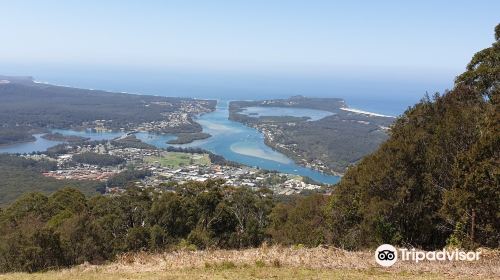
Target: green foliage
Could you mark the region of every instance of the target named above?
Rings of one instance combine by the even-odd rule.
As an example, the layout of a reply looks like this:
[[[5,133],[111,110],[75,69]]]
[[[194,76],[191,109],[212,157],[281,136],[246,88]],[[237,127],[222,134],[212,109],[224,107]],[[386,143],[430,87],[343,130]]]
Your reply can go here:
[[[476,54],[469,65],[466,72],[458,77],[455,89],[440,96],[427,97],[404,113],[391,128],[391,137],[376,152],[365,158],[356,166],[349,169],[333,193],[328,213],[333,244],[349,248],[374,247],[384,242],[399,245],[411,245],[429,249],[442,247],[446,244],[468,247],[484,246],[498,247],[500,243],[500,224],[499,151],[500,143],[498,98],[500,73],[500,46],[498,41],[491,47]]]
[[[197,228],[193,230],[189,233],[189,234],[186,241],[188,245],[184,247],[190,249],[192,245],[194,249],[195,248],[204,249],[208,248],[212,246],[212,241],[210,237],[210,233],[202,229]]]
[[[128,230],[126,238],[126,244],[127,250],[133,251],[146,250],[148,247],[149,242],[150,238],[150,234],[149,229],[141,226],[137,227],[133,227]]]
[[[177,186],[177,192],[161,192],[149,189],[128,188],[126,192],[119,196],[97,196],[87,199],[78,189],[64,188],[54,193],[48,197],[39,193],[27,193],[0,212],[0,272],[13,271],[35,271],[72,265],[84,262],[99,263],[111,259],[117,254],[128,251],[158,251],[170,248],[193,250],[212,247],[229,248],[241,248],[260,245],[267,237],[265,230],[273,203],[267,192],[254,192],[249,190],[224,186],[222,181],[208,181],[204,183],[193,183]]]
[[[148,149],[156,149],[156,147],[152,145],[143,142],[139,139],[133,134],[132,134],[122,138],[117,139],[111,141],[112,145],[123,148],[129,148]]]
[[[449,237],[446,242],[446,246],[452,248],[462,248],[466,246],[463,243],[464,240],[466,240],[466,234],[464,226],[461,222],[458,222],[455,227],[454,231]]]
[[[149,247],[151,251],[160,251],[162,250],[171,242],[169,236],[165,230],[160,226],[156,224],[150,228],[150,232]]]
[[[175,247],[175,248],[179,250],[190,251],[195,251],[198,249],[196,245],[191,243],[187,240],[185,239],[181,239]]]
[[[326,225],[326,220],[325,209],[328,199],[322,195],[317,194],[312,196],[298,198],[287,204],[281,203],[275,206],[270,216],[270,224],[268,231],[274,242],[287,245],[300,244],[311,247],[329,242],[329,234]]]
[[[492,100],[494,94],[498,94],[500,79],[500,24],[498,24],[495,29],[495,36],[496,42],[493,43],[492,47],[483,50],[475,54],[470,62],[467,66],[467,71],[460,75],[456,80],[457,84],[465,84],[473,87],[480,93],[487,96]]]

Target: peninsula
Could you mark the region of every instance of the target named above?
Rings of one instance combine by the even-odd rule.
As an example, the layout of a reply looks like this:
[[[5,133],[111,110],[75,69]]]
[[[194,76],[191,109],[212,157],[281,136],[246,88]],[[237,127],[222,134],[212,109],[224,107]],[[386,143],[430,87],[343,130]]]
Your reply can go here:
[[[350,109],[342,99],[336,98],[308,98],[301,96],[295,96],[288,99],[279,99],[256,101],[232,101],[229,107],[231,120],[237,121],[257,129],[264,134],[266,144],[293,159],[301,165],[332,174],[339,175],[343,174],[348,167],[357,162],[364,156],[376,150],[378,146],[388,138],[387,132],[395,118],[388,116]],[[246,109],[250,107],[308,109],[320,110],[326,112],[317,119],[311,119],[307,117],[266,115],[265,114],[245,113]]]
[[[0,101],[0,144],[10,144],[33,140],[32,131],[43,129],[72,129],[76,130],[89,129],[100,131],[143,131],[161,133],[199,133],[203,130],[200,125],[193,120],[193,116],[215,110],[216,101],[187,98],[168,97],[119,93],[96,90],[81,89],[35,82],[32,77],[20,77],[0,76]],[[50,135],[46,137],[52,138],[57,136]]]

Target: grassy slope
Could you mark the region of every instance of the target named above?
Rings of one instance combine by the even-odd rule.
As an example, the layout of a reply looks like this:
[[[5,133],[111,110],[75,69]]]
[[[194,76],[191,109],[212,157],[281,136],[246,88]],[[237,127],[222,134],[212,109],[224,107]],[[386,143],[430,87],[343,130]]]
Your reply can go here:
[[[390,268],[382,268],[375,263],[372,252],[352,252],[331,248],[298,249],[278,247],[261,247],[263,248],[240,250],[188,251],[179,251],[170,253],[158,254],[139,253],[122,255],[113,263],[98,266],[86,264],[69,269],[32,274],[16,273],[0,275],[0,280],[9,279],[35,279],[44,280],[53,279],[98,280],[133,279],[284,279],[500,279],[500,251],[483,251],[483,256],[479,262],[446,262],[398,263]]]
[[[258,267],[236,267],[238,268],[215,269],[187,269],[171,270],[160,272],[103,272],[99,270],[86,271],[84,270],[76,270],[60,272],[53,272],[30,274],[21,273],[5,275],[0,275],[0,279],[6,279],[23,280],[27,279],[48,280],[65,280],[69,279],[82,280],[93,280],[97,279],[102,280],[137,279],[145,280],[154,279],[234,279],[308,279],[412,279],[445,279],[439,275],[428,273],[424,274],[408,273],[391,273],[378,270],[370,270],[364,271],[340,269],[341,270],[335,270],[294,268]]]

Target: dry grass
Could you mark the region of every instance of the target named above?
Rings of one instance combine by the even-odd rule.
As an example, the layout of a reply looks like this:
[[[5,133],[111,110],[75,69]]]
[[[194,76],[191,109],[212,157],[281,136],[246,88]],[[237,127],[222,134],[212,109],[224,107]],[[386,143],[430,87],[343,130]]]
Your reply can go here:
[[[41,280],[54,279],[97,279],[101,280],[130,279],[290,279],[399,279],[403,278],[420,279],[500,279],[500,251],[483,251],[481,259],[475,262],[422,262],[418,264],[407,262],[399,262],[390,268],[382,268],[375,263],[372,252],[351,252],[334,248],[301,248],[265,247],[243,250],[183,251],[161,254],[149,254],[145,253],[127,254],[120,256],[115,262],[105,265],[98,266],[86,264],[78,266],[74,268],[28,275],[23,273],[0,275],[0,280],[7,279],[37,279]]]

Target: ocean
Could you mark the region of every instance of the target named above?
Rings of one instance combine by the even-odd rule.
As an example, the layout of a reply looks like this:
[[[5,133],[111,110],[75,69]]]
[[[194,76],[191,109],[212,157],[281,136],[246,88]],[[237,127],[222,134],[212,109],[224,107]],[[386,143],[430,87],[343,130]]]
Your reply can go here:
[[[301,95],[309,97],[332,97],[343,98],[349,107],[365,111],[394,116],[402,114],[406,109],[419,101],[427,92],[432,95],[436,91],[442,92],[453,85],[454,75],[434,75],[430,72],[427,78],[420,75],[412,76],[410,72],[401,75],[378,73],[372,75],[364,73],[336,74],[285,74],[249,72],[209,71],[176,70],[162,69],[147,70],[131,67],[116,68],[88,67],[51,67],[47,66],[11,67],[4,67],[0,66],[0,74],[32,76],[38,81],[81,88],[96,89],[129,93],[225,100],[236,100],[286,98],[297,95]]]

